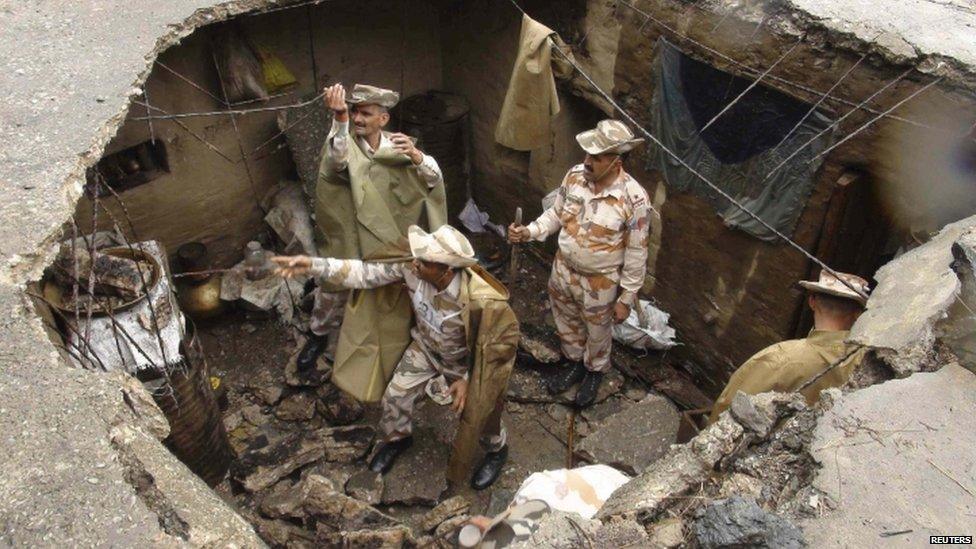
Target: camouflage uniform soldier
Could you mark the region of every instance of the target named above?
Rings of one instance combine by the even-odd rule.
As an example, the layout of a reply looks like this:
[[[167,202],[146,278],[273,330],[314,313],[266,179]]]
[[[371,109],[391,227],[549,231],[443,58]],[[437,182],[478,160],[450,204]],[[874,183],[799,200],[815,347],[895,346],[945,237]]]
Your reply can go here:
[[[577,134],[577,140],[586,153],[585,162],[570,169],[559,188],[554,204],[528,226],[510,226],[509,241],[545,240],[550,234],[559,231],[558,243],[559,249],[554,262],[548,288],[554,318],[568,368],[549,381],[548,389],[553,393],[559,393],[583,380],[575,400],[579,407],[589,406],[594,400],[604,373],[610,369],[611,334],[612,324],[626,319],[644,281],[651,207],[647,193],[639,183],[623,170],[621,157],[644,140],[636,138],[622,122],[604,119],[595,129]]]
[[[376,472],[386,472],[399,454],[412,444],[412,417],[415,404],[425,393],[440,404],[451,404],[457,413],[464,411],[468,395],[468,379],[473,358],[469,346],[469,322],[468,308],[471,298],[471,280],[479,272],[465,270],[476,265],[473,249],[465,237],[453,227],[445,225],[430,235],[415,225],[407,233],[414,262],[375,263],[331,258],[276,258],[286,276],[299,266],[323,283],[351,289],[377,288],[400,282],[404,283],[409,293],[416,322],[411,331],[411,341],[398,364],[382,398],[383,413],[380,426],[385,441],[369,465]],[[500,407],[485,425],[481,442],[489,453],[474,477],[488,479],[487,484],[473,482],[476,488],[483,488],[495,481],[507,455],[506,432],[501,422]],[[512,359],[516,342],[510,342]],[[514,323],[516,340],[518,325]]]
[[[446,210],[443,204],[443,177],[436,161],[416,148],[408,135],[382,131],[389,120],[388,109],[396,105],[400,96],[393,91],[357,83],[348,98],[342,85],[337,84],[325,90],[325,105],[333,111],[333,124],[325,143],[316,191],[316,234],[321,253],[340,258],[373,258],[391,255],[390,251],[404,235],[407,225],[420,222],[423,216],[435,228],[446,220]],[[298,357],[298,369],[311,368],[320,354],[327,350],[335,359],[336,346],[349,291],[327,286],[316,289],[310,324],[311,336]],[[419,205],[428,198],[431,202],[425,211]],[[397,316],[385,311],[387,319]],[[344,364],[335,364],[337,373]],[[355,133],[350,136],[350,121]]]

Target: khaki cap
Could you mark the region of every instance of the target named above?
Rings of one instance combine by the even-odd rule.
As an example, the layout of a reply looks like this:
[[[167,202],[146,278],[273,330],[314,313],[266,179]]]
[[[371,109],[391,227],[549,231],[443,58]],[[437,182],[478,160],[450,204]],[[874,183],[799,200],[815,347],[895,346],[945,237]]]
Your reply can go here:
[[[818,282],[806,281],[800,281],[799,285],[809,291],[816,293],[821,293],[854,300],[858,302],[862,305],[866,305],[868,293],[870,292],[868,282],[864,279],[856,275],[844,273],[838,273],[839,279],[827,271],[821,269]],[[841,280],[845,281],[851,286],[864,294],[862,296],[844,284]]]
[[[361,84],[355,84],[346,102],[353,105],[364,104],[375,104],[387,108],[391,108],[397,104],[399,100],[399,94],[394,91],[373,86]]]
[[[593,155],[610,153],[621,154],[631,150],[644,141],[642,138],[636,138],[629,128],[623,123],[617,120],[607,119],[599,122],[596,128],[579,133],[576,138],[583,151]]]
[[[461,268],[475,265],[477,261],[474,256],[474,250],[467,238],[456,229],[449,225],[443,225],[432,233],[428,233],[416,225],[408,227],[408,240],[413,257],[426,261],[443,264],[453,267]]]

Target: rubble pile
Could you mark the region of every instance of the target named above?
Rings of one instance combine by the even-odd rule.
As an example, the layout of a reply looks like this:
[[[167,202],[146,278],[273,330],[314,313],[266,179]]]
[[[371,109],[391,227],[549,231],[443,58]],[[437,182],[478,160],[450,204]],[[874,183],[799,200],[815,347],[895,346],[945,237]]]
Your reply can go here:
[[[82,247],[63,245],[50,270],[53,280],[61,289],[61,306],[69,309],[78,308],[84,310],[92,306],[97,310],[113,310],[138,297],[145,294],[145,284],[151,280],[154,272],[152,264],[145,260],[136,260],[115,254],[98,251],[90,252]],[[73,291],[76,284],[81,290],[77,292]]]
[[[770,393],[750,397],[740,393],[728,412],[687,444],[673,447],[634,480],[615,491],[596,517],[603,521],[636,521],[645,526],[658,546],[674,547],[694,538],[702,547],[739,546],[789,546],[803,537],[791,535],[797,530],[789,520],[815,509],[819,501],[809,486],[817,466],[810,454],[810,444],[820,411],[807,407],[800,395]]]

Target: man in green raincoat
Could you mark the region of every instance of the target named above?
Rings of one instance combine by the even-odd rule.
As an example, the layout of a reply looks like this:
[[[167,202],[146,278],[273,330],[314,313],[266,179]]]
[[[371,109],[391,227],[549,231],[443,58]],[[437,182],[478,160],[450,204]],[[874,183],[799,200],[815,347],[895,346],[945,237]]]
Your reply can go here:
[[[357,84],[347,98],[344,86],[337,84],[326,89],[325,103],[333,113],[333,125],[324,145],[314,199],[316,241],[320,255],[334,258],[373,260],[410,256],[406,238],[407,227],[414,224],[433,230],[448,222],[443,177],[436,161],[416,148],[410,136],[383,131],[390,119],[389,110],[399,101],[399,94],[390,90]],[[311,335],[298,357],[299,370],[312,368],[320,354],[329,350],[333,355],[333,383],[361,401],[375,401],[380,398],[397,362],[408,345],[411,316],[409,299],[405,290],[397,286],[349,291],[335,285],[325,284],[317,288],[310,327]]]

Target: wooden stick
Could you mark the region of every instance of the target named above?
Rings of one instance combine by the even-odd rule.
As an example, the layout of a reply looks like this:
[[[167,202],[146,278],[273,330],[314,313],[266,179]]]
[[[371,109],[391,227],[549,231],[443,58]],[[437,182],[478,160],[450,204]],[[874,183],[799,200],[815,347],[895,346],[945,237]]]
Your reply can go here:
[[[508,283],[510,285],[514,284],[516,279],[519,265],[519,244],[513,242],[511,248]],[[522,225],[522,208],[517,206],[515,215],[514,224],[517,227]]]

